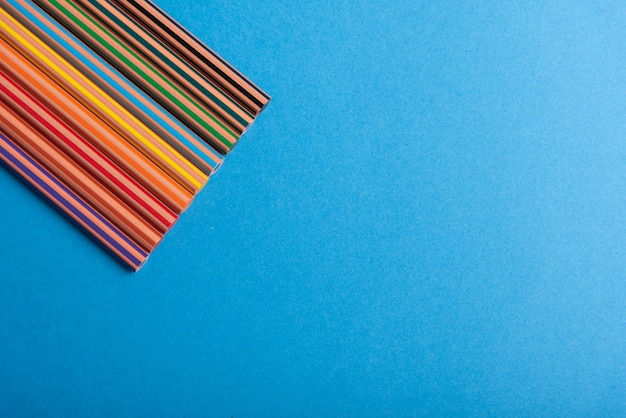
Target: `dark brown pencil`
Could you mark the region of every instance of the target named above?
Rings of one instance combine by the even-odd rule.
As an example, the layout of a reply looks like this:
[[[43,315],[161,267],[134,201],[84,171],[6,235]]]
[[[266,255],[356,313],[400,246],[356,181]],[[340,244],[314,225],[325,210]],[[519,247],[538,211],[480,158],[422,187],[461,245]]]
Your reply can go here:
[[[270,100],[269,96],[202,42],[152,2],[148,0],[114,0],[116,4],[125,9],[162,40],[184,57],[209,78],[254,115],[258,115]]]
[[[68,0],[33,0],[41,7],[92,48],[161,104],[186,124],[200,136],[221,152],[226,153],[234,146],[239,136],[214,116],[208,112],[191,97],[179,88],[108,29],[93,18],[75,2]]]
[[[118,36],[122,40],[136,51],[182,90],[191,96],[208,111],[240,135],[253,119],[253,116],[230,97],[218,88],[186,61],[179,56],[140,24],[130,17],[126,12],[107,0],[76,0],[79,5],[92,16]]]

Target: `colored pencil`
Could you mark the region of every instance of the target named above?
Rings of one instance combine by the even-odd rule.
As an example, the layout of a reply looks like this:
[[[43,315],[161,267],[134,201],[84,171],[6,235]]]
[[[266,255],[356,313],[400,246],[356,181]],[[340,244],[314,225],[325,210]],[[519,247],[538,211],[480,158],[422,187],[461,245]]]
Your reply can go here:
[[[118,102],[124,106],[155,132],[207,174],[213,173],[221,164],[223,160],[223,155],[216,151],[137,87],[128,80],[54,20],[47,15],[30,0],[2,0],[3,5],[9,13],[38,37],[51,46],[69,62],[92,81],[97,84]]]
[[[165,43],[191,63],[208,78],[255,116],[259,114],[269,101],[270,97],[196,37],[152,2],[148,0],[113,0],[116,4],[128,12]]]
[[[162,105],[185,123],[201,137],[222,153],[226,153],[233,147],[239,136],[218,119],[206,110],[191,97],[183,91],[164,75],[105,27],[99,23],[76,3],[68,0],[33,0],[43,9],[55,18],[128,77]]]
[[[125,171],[150,191],[176,213],[180,214],[192,201],[193,195],[176,182],[105,123],[84,107],[76,99],[47,77],[36,67],[7,44],[0,37],[0,54],[3,58],[0,62],[0,68],[13,78],[30,87],[28,91],[43,104],[54,111],[61,119],[78,132],[93,145]]]
[[[17,141],[19,146],[40,163],[48,170],[52,172],[67,186],[82,197],[92,206],[97,207],[104,216],[121,230],[143,249],[149,252],[153,250],[161,239],[163,235],[122,202],[118,197],[94,179],[72,159],[60,151],[50,143],[49,139],[29,125],[28,121],[21,118],[16,109],[17,105],[5,102],[5,98],[0,96],[0,125],[7,134]]]
[[[18,146],[0,127],[0,159],[15,172],[28,184],[38,191],[74,222],[86,230],[96,240],[133,270],[137,271],[148,258],[148,253],[130,240],[126,235],[113,225],[77,194],[64,185],[50,172]]]
[[[149,0],[0,0],[0,161],[14,171],[130,268],[137,271],[215,171],[271,98]]]
[[[59,55],[8,14],[4,9],[0,9],[0,35],[16,49],[67,90],[93,112],[97,114],[129,142],[139,149],[147,156],[192,193],[197,193],[208,180],[208,176],[196,167],[188,160],[160,138],[146,126],[123,107],[78,71]]]
[[[126,12],[107,0],[75,0],[82,8],[117,35],[122,40],[140,54],[171,81],[205,107],[205,109],[225,123],[240,135],[253,119],[253,116],[214,85],[194,68],[141,25],[128,16]]]
[[[63,152],[91,176],[118,196],[146,220],[163,233],[167,231],[177,219],[177,215],[154,197],[71,128],[50,111],[0,69],[0,98],[6,102],[14,104],[23,120],[43,134],[58,149]]]

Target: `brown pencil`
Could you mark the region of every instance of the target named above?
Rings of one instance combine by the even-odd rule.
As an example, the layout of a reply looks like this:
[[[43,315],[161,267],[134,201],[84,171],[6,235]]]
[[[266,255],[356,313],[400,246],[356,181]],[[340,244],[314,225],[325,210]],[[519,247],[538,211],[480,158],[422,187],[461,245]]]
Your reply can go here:
[[[253,119],[253,116],[230,97],[218,88],[156,37],[133,19],[123,10],[107,0],[76,0],[82,8],[105,25],[122,40],[140,54],[180,88],[204,106],[206,110],[226,124],[240,135]]]
[[[224,91],[230,95],[254,115],[258,115],[270,100],[269,96],[239,72],[171,17],[149,0],[114,0],[116,4],[126,10],[168,45],[191,63]]]
[[[34,0],[37,4],[85,42],[162,105],[171,112],[216,149],[223,153],[227,153],[234,145],[238,139],[239,135],[205,109],[187,93],[182,90],[117,36],[104,26],[98,22],[74,2],[69,0]]]

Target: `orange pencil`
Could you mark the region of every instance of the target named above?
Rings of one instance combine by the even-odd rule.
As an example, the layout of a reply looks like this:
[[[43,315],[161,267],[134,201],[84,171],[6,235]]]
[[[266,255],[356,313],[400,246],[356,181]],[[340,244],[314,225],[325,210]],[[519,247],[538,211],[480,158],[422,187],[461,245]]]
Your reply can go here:
[[[99,182],[121,198],[126,203],[161,232],[166,232],[179,217],[107,158],[49,110],[42,105],[13,80],[0,70],[0,99],[12,104],[19,111],[21,118],[46,136],[55,146],[78,164],[87,172]]]
[[[31,155],[50,171],[54,173],[66,185],[80,195],[91,205],[98,208],[106,218],[119,228],[137,244],[146,251],[151,252],[161,240],[163,235],[128,207],[115,195],[85,172],[77,163],[50,144],[49,140],[21,119],[11,103],[6,103],[3,98],[0,102],[0,125],[5,132],[14,139],[18,141],[19,146]]]
[[[51,109],[64,121],[104,154],[156,196],[176,213],[180,214],[192,201],[193,195],[176,182],[105,123],[85,108],[72,96],[51,80],[16,51],[0,38],[0,68],[8,75],[25,85],[30,86],[27,90],[44,105]]]

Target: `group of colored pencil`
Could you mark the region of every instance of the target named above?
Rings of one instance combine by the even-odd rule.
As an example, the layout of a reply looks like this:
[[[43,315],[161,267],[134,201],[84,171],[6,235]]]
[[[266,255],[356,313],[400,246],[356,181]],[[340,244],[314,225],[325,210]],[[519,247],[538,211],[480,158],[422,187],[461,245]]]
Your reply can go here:
[[[137,270],[220,165],[227,154],[269,101],[267,95],[149,0],[0,0],[0,159],[127,265]]]

